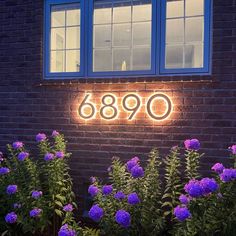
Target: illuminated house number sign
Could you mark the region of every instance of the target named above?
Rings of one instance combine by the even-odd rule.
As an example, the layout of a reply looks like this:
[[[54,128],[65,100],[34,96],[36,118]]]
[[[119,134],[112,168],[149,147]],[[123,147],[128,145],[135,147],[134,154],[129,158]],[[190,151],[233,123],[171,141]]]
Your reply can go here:
[[[115,94],[109,93],[102,95],[100,99],[95,98],[91,93],[86,93],[82,99],[79,105],[78,110],[78,114],[81,119],[86,120],[96,119],[98,114],[101,119],[106,120],[112,120],[119,119],[119,114],[126,113],[127,120],[131,121],[136,118],[141,110],[141,108],[145,108],[144,113],[151,119],[155,121],[161,121],[169,117],[171,113],[172,109],[172,103],[170,98],[166,95],[162,93],[155,93],[146,98],[142,98],[136,93],[130,93],[122,97],[118,98]]]

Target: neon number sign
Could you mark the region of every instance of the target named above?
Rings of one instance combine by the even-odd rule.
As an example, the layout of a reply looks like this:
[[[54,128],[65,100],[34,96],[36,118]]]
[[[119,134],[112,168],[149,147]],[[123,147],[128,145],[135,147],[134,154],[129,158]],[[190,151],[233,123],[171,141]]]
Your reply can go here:
[[[96,104],[92,102],[92,94],[86,93],[82,101],[79,105],[78,112],[79,117],[84,120],[89,120],[97,118],[98,113],[101,119],[109,121],[113,120],[118,119],[121,111],[128,113],[127,120],[131,121],[135,119],[139,112],[142,107],[145,106],[145,111],[149,118],[155,121],[161,121],[169,117],[172,111],[172,103],[170,98],[166,95],[161,93],[157,93],[153,94],[145,99],[144,105],[142,102],[144,99],[137,94],[133,93],[128,94],[121,98],[120,104],[118,104],[118,97],[111,93],[105,94],[101,97],[100,104]],[[163,105],[161,110],[160,102],[166,107],[163,110]],[[161,112],[161,114],[157,114],[157,112]]]

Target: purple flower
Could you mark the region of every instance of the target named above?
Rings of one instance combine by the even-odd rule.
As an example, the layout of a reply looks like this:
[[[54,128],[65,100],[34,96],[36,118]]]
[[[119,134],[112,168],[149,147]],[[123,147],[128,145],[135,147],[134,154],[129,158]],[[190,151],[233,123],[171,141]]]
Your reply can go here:
[[[30,213],[30,217],[35,218],[39,217],[42,211],[43,210],[39,208],[35,208],[31,210]]]
[[[13,206],[14,209],[19,209],[23,206],[22,205],[18,203],[14,203]]]
[[[10,212],[12,213],[8,213],[5,217],[6,224],[7,223],[12,224],[16,223],[17,219],[17,214],[14,212]]]
[[[187,139],[189,140],[185,140],[184,144],[186,149],[190,150],[194,150],[196,151],[200,149],[200,144],[199,140],[195,139]]]
[[[120,225],[125,228],[128,228],[130,226],[131,222],[131,217],[129,213],[127,211],[123,210],[118,210],[116,213],[115,218],[116,222]]]
[[[97,195],[99,192],[99,191],[98,187],[94,185],[90,185],[88,189],[88,193],[93,197]]]
[[[69,228],[68,225],[69,224],[64,224],[60,229],[59,233],[58,231],[58,236],[76,236],[77,234],[75,230]]]
[[[108,195],[112,193],[113,189],[112,185],[105,185],[104,187],[103,185],[102,192],[104,195]]]
[[[6,167],[1,167],[0,170],[0,175],[4,175],[9,173],[10,171],[10,169]]]
[[[33,191],[31,196],[33,197],[31,198],[38,199],[42,196],[42,191]]]
[[[135,205],[141,202],[140,201],[140,200],[137,194],[138,193],[133,192],[135,193],[132,193],[127,196],[128,199],[128,203],[131,205]]]
[[[12,195],[16,193],[18,189],[17,185],[8,185],[7,190],[6,191],[8,195]]]
[[[186,205],[190,202],[190,198],[183,194],[181,196],[180,194],[179,201],[182,203],[180,204]]]
[[[55,130],[53,131],[51,136],[54,137],[58,136],[59,135],[61,134],[57,131]]]
[[[127,170],[130,172],[131,172],[131,170],[134,166],[138,165],[139,161],[139,158],[137,157],[135,157],[133,158],[126,163]]]
[[[3,162],[4,161],[3,154],[4,153],[0,152],[0,165],[2,161]]]
[[[18,159],[19,161],[23,161],[27,158],[29,157],[29,153],[27,152],[20,152],[18,155]]]
[[[184,187],[184,188],[187,194],[188,192],[189,196],[196,198],[201,197],[203,195],[203,191],[202,186],[201,186],[199,181],[195,180],[190,180],[189,183],[187,183]]]
[[[63,209],[65,212],[72,212],[73,210],[73,206],[70,204],[68,204],[64,206]]]
[[[202,188],[205,195],[212,193],[218,190],[219,186],[215,180],[216,179],[210,178],[203,178],[200,182],[200,184]]]
[[[46,136],[44,133],[40,133],[36,135],[36,142],[41,142],[45,141],[47,137]]]
[[[233,144],[230,148],[229,146],[229,150],[233,153],[231,154],[236,155],[236,143],[234,146]]]
[[[17,141],[12,144],[12,145],[15,150],[23,148],[24,144],[21,142]]]
[[[94,176],[90,177],[90,183],[93,184],[96,182],[96,177],[92,177]]]
[[[183,221],[186,220],[186,219],[191,217],[191,213],[189,211],[187,207],[179,206],[177,206],[174,210],[174,214],[179,221]]]
[[[98,222],[100,221],[104,214],[104,212],[102,208],[100,208],[98,204],[94,205],[93,205],[90,210],[89,212],[89,216],[93,221]]]
[[[56,158],[61,159],[63,159],[65,155],[64,152],[60,151],[59,151],[55,153]]]
[[[215,171],[216,173],[221,174],[225,168],[221,163],[218,163],[214,164],[214,166],[212,166],[211,170]]]
[[[45,162],[46,161],[50,161],[54,159],[54,155],[51,153],[46,153],[44,157]]]
[[[220,177],[221,181],[226,182],[232,181],[232,180],[236,179],[236,169],[232,169],[233,168],[229,169],[224,169],[222,173],[221,172]]]
[[[114,198],[118,199],[116,200],[121,200],[126,198],[126,196],[122,191],[118,191],[114,196]]]
[[[131,174],[133,178],[139,178],[144,176],[144,172],[143,168],[137,165],[135,166],[131,169]]]

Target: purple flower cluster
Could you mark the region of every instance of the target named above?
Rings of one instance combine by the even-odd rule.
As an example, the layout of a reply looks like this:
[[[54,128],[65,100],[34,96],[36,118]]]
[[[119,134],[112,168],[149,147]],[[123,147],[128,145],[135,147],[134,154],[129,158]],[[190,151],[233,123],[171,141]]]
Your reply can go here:
[[[93,184],[96,182],[96,177],[92,176],[91,178],[90,176],[90,183]]]
[[[140,200],[137,194],[137,193],[134,192],[134,193],[129,194],[127,198],[128,198],[128,203],[131,205],[135,205],[141,202],[140,201]]]
[[[50,161],[54,159],[54,155],[51,153],[46,153],[44,157],[45,162],[46,161]]]
[[[213,165],[211,169],[212,170],[219,174],[221,174],[225,168],[224,168],[223,164],[219,163],[217,163]]]
[[[135,157],[133,158],[126,163],[126,167],[128,171],[129,172],[130,172],[133,178],[139,178],[144,176],[144,172],[143,168],[139,166],[139,158],[137,157]]]
[[[90,210],[89,212],[89,216],[93,221],[98,222],[99,222],[104,215],[104,212],[102,208],[98,206],[100,205],[97,204],[95,205],[93,205]]]
[[[17,141],[12,144],[12,145],[15,150],[17,150],[23,148],[24,144],[22,142],[18,141]]]
[[[102,191],[103,195],[108,195],[112,193],[113,189],[112,185],[106,185],[102,187]]]
[[[203,178],[200,182],[201,188],[202,186],[203,194],[206,195],[207,195],[211,193],[215,192],[219,189],[219,185],[218,184],[215,180],[216,179],[210,178]]]
[[[235,169],[229,168],[231,169],[224,169],[222,173],[220,174],[220,178],[222,182],[229,182],[236,179],[236,169]]]
[[[72,204],[68,204],[63,207],[63,211],[68,212],[72,212],[74,208],[73,208]]]
[[[61,134],[57,131],[55,130],[53,131],[51,136],[55,138],[56,137]]]
[[[88,193],[93,197],[95,197],[99,192],[99,188],[98,187],[94,185],[90,185],[88,189]]]
[[[35,208],[31,210],[30,213],[30,217],[35,218],[39,217],[42,212],[42,209],[38,208]]]
[[[60,229],[59,233],[58,231],[58,236],[76,236],[77,234],[75,230],[69,228],[68,224],[64,224]]]
[[[139,165],[139,158],[137,157],[135,157],[133,158],[126,163],[127,170],[130,172],[131,172],[131,170],[134,166]]]
[[[114,196],[114,198],[118,200],[122,200],[126,198],[126,196],[122,191],[118,191]]]
[[[65,155],[64,152],[61,151],[57,151],[55,154],[56,158],[61,159],[63,159]]]
[[[190,196],[194,198],[197,198],[202,196],[203,195],[203,191],[202,186],[201,186],[199,181],[197,180],[190,180],[184,187],[184,189],[189,195]]]
[[[116,222],[120,225],[125,228],[128,228],[130,226],[131,222],[131,217],[129,213],[127,211],[123,210],[118,210],[116,213],[115,218]]]
[[[38,199],[42,196],[42,193],[43,195],[42,191],[35,191],[37,190],[33,191],[31,196],[33,197],[31,198]]]
[[[229,146],[229,149],[233,155],[236,155],[236,144],[234,146],[233,144],[230,148]]]
[[[4,175],[9,173],[10,171],[10,169],[6,167],[1,167],[0,170],[0,175]]]
[[[40,133],[36,135],[36,142],[40,143],[41,142],[45,141],[47,138],[45,134],[44,133]]]
[[[179,199],[180,203],[184,205],[188,205],[191,199],[189,199],[191,198],[183,194],[181,195],[180,195]]]
[[[19,161],[23,161],[27,158],[29,157],[29,153],[27,152],[20,152],[18,155],[18,159]]]
[[[184,143],[186,149],[189,150],[194,150],[196,151],[200,149],[200,143],[198,139],[187,139],[189,140],[185,140]]]
[[[18,189],[17,185],[8,185],[7,190],[6,191],[8,195],[12,195],[16,193]]]
[[[12,224],[16,223],[17,219],[17,214],[14,212],[10,212],[12,213],[8,213],[5,217],[6,224],[7,223]]]
[[[191,217],[191,214],[187,207],[183,206],[177,206],[174,210],[174,214],[179,221],[183,221],[186,220],[186,219]]]

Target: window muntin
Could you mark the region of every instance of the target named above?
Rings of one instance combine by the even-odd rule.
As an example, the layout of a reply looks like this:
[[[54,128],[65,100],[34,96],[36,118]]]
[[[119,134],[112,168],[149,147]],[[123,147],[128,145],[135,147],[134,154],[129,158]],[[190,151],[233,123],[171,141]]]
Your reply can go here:
[[[72,4],[52,5],[51,10],[50,44],[50,72],[54,73],[67,72],[80,72],[80,36],[81,32],[80,27],[80,3],[75,3],[77,4]]]
[[[93,32],[93,72],[120,71],[128,71],[151,70],[151,30],[152,8],[152,0],[128,0],[116,1],[112,0],[108,1],[103,1],[95,0],[94,3]]]
[[[166,11],[166,27],[165,50],[165,69],[199,68],[204,68],[204,56],[203,52],[204,48],[204,0],[167,0]]]

